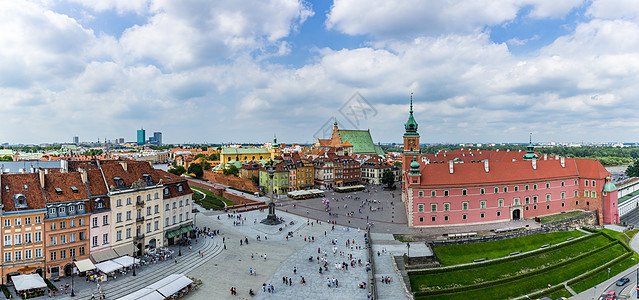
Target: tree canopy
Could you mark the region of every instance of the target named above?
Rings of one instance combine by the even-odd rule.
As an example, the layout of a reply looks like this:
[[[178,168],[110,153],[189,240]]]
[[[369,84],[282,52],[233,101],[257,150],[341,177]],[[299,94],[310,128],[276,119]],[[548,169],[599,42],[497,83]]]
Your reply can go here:
[[[186,173],[186,169],[182,166],[178,166],[171,168],[167,171],[171,173],[179,176],[185,173]]]
[[[227,168],[223,169],[223,173],[226,175],[232,175],[237,176],[239,174],[239,170],[235,165],[231,165]]]
[[[201,164],[191,164],[188,169],[188,172],[194,174],[196,177],[201,178],[203,175],[203,169]]]
[[[382,184],[386,184],[389,188],[390,187],[394,184],[395,180],[395,177],[393,173],[390,169],[385,169],[382,174],[382,178],[381,180]]]
[[[639,160],[636,161],[626,169],[625,174],[630,177],[639,177]]]

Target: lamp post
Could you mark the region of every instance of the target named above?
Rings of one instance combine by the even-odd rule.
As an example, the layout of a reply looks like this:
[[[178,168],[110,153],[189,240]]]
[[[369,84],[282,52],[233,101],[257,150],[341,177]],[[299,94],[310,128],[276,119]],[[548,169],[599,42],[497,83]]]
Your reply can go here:
[[[407,243],[407,255],[409,258],[410,254],[410,243]]]
[[[133,272],[132,276],[136,276],[135,260],[137,255],[137,244],[134,238],[133,245],[134,243],[133,263],[132,268]],[[137,239],[137,234],[136,237]]]
[[[74,275],[75,273],[73,265],[74,265],[76,261],[75,257],[73,260],[72,271],[72,280],[71,295],[69,296],[74,297],[75,297],[74,288]]]

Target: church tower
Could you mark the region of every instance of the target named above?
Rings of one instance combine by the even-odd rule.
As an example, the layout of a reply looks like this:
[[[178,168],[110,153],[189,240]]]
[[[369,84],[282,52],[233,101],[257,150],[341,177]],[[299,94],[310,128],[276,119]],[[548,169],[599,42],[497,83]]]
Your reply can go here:
[[[403,136],[403,142],[404,146],[403,153],[403,170],[407,172],[409,168],[412,161],[421,159],[420,156],[420,147],[419,134],[417,131],[418,125],[413,116],[412,94],[411,92],[410,105],[410,114],[408,120],[405,124],[405,132]]]

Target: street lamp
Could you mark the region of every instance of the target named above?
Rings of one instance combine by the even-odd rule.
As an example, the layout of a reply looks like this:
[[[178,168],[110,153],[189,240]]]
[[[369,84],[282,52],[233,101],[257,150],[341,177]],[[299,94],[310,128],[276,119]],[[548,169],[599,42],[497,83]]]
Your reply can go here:
[[[74,288],[74,273],[75,275],[73,264],[72,266],[72,282],[71,295],[69,296],[74,297],[75,297]],[[73,262],[74,265],[76,261],[76,260],[74,257]]]
[[[410,243],[407,243],[407,251],[408,251],[407,255],[409,258],[410,254]]]
[[[133,245],[134,243],[133,263],[132,268],[133,272],[132,276],[136,276],[135,259],[137,255],[135,254],[137,254],[136,247],[137,249],[137,244],[134,238]],[[137,235],[136,236],[137,238]]]

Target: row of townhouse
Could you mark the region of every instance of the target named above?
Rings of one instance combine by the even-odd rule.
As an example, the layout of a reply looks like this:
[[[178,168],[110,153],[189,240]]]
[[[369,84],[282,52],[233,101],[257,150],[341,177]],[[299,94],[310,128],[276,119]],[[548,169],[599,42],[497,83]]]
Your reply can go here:
[[[73,261],[91,258],[97,263],[123,254],[140,255],[147,249],[171,244],[193,230],[191,207],[192,192],[184,179],[164,171],[153,169],[147,162],[125,161],[73,161],[59,169],[39,169],[32,173],[14,174],[0,174],[0,222],[3,226],[0,251],[1,255],[2,283],[8,282],[13,275],[36,273],[44,277],[69,276],[73,269]]]

